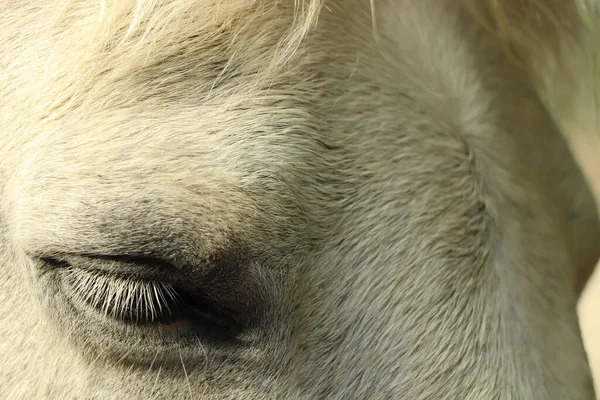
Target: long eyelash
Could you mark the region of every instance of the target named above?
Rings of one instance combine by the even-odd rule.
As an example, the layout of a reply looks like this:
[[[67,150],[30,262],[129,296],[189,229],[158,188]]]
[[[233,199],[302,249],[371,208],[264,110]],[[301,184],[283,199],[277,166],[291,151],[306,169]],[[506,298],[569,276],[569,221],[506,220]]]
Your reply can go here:
[[[69,287],[74,300],[88,304],[102,312],[105,316],[121,320],[129,319],[135,322],[152,322],[160,316],[173,315],[169,305],[179,304],[179,296],[171,285],[153,281],[138,281],[112,276],[93,271],[76,268],[70,268],[64,271],[64,278]]]

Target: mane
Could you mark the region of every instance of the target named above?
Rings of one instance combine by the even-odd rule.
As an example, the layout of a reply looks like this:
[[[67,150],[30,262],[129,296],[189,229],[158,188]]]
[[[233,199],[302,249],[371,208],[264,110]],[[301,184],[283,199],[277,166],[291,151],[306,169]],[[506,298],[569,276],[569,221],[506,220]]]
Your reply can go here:
[[[127,44],[127,52],[136,56],[145,56],[170,51],[179,44],[201,35],[213,37],[227,31],[231,40],[239,42],[253,35],[244,35],[262,25],[264,20],[281,19],[286,28],[279,39],[273,59],[274,65],[280,65],[290,58],[318,20],[322,9],[328,0],[182,0],[175,2],[160,0],[97,0],[95,9],[87,2],[68,0],[58,15],[59,24],[72,16],[80,22],[74,29],[85,27],[87,42],[91,49],[113,48]],[[582,29],[592,29],[590,20],[584,21],[582,17],[594,11],[589,0],[457,0],[467,11],[472,14],[477,22],[496,36],[515,62],[528,69],[534,69],[536,64],[552,53],[555,60],[560,60],[565,41],[579,40]],[[370,2],[373,9],[377,7],[377,0],[364,0]],[[82,18],[81,12],[88,14]]]
[[[228,61],[209,59],[216,48],[226,49],[220,52],[231,58],[249,53],[261,72],[256,75],[257,81],[270,81],[296,52],[313,27],[317,25],[321,11],[336,12],[327,9],[327,0],[182,0],[175,2],[163,0],[95,0],[83,1],[67,0],[57,12],[56,29],[61,35],[81,38],[81,43],[66,42],[62,48],[75,47],[73,56],[68,58],[74,65],[63,65],[60,59],[58,69],[73,71],[78,70],[77,77],[93,76],[89,81],[98,81],[97,76],[110,68],[122,77],[153,64],[158,65],[189,49],[194,49],[206,61],[215,63]],[[528,73],[553,111],[569,115],[568,120],[583,121],[593,115],[595,120],[598,89],[594,86],[600,63],[596,43],[600,35],[600,28],[591,16],[598,14],[598,7],[589,0],[457,0],[483,28],[489,31],[514,62]],[[363,0],[376,9],[379,0]],[[110,58],[118,64],[108,68]],[[100,70],[89,71],[90,66],[99,66]],[[375,35],[377,28],[373,19],[373,30]]]
[[[574,132],[600,133],[599,109],[600,81],[600,7],[592,0],[460,0],[466,9],[482,26],[496,37],[514,62],[526,72],[566,134],[570,135]]]
[[[578,9],[576,1],[562,0],[462,0],[465,8],[475,16],[476,20],[502,40],[508,52],[521,62],[525,62],[534,54],[538,54],[541,49],[551,48],[557,52],[560,48],[559,43],[562,36],[566,33],[573,33],[577,30],[578,18]]]

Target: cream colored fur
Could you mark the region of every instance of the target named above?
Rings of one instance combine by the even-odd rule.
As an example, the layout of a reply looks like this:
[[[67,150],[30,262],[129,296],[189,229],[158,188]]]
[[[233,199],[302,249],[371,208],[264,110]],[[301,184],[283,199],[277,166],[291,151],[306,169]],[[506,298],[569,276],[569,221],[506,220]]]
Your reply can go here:
[[[578,297],[600,254],[600,226],[591,194],[555,121],[563,121],[577,113],[561,113],[564,90],[548,69],[540,73],[549,84],[543,91],[506,56],[494,37],[452,0],[310,1],[65,1],[0,1],[0,398],[15,399],[583,399],[594,399],[592,381],[575,314]],[[170,262],[221,300],[235,304],[252,323],[234,346],[205,340],[161,341],[151,332],[126,326],[88,307],[76,307],[81,296],[110,296],[92,278],[72,293],[59,279],[62,266],[49,270],[40,264],[44,256],[67,260],[74,270],[89,268],[83,255],[142,255]],[[214,269],[226,271],[209,286],[204,279]]]

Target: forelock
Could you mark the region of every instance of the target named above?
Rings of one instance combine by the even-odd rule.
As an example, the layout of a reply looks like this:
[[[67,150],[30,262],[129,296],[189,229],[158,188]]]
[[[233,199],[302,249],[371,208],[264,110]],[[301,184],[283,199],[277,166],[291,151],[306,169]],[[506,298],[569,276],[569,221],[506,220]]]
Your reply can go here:
[[[267,21],[280,20],[285,29],[280,30],[277,45],[273,50],[273,63],[278,66],[290,58],[306,35],[316,23],[324,0],[181,0],[177,1],[157,0],[99,0],[90,7],[90,2],[69,0],[59,12],[57,20],[59,24],[72,18],[78,22],[72,29],[85,28],[86,36],[82,36],[88,45],[88,50],[93,54],[110,48],[111,52],[126,51],[130,57],[142,57],[147,60],[161,57],[165,53],[176,51],[179,46],[189,42],[191,38],[204,37],[210,40],[226,32],[227,38],[224,45],[244,46],[243,41],[261,34],[260,29]]]

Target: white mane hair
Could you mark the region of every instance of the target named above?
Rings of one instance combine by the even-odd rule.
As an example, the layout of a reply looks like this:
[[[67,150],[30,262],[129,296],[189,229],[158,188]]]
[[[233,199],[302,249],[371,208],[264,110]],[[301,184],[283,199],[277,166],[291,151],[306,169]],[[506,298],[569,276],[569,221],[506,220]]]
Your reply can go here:
[[[497,37],[515,62],[526,70],[550,109],[553,115],[563,127],[563,131],[568,135],[579,133],[597,133],[600,129],[598,121],[600,80],[600,62],[597,42],[600,37],[600,26],[598,18],[600,11],[600,4],[595,0],[564,1],[560,0],[487,0],[483,1],[471,0],[462,0],[467,9],[473,14],[478,21]]]
[[[416,399],[594,399],[594,389],[576,315],[577,300],[600,255],[600,227],[594,199],[564,137],[571,131],[597,131],[598,2],[571,0],[25,0],[0,0],[0,397],[10,399]]]

